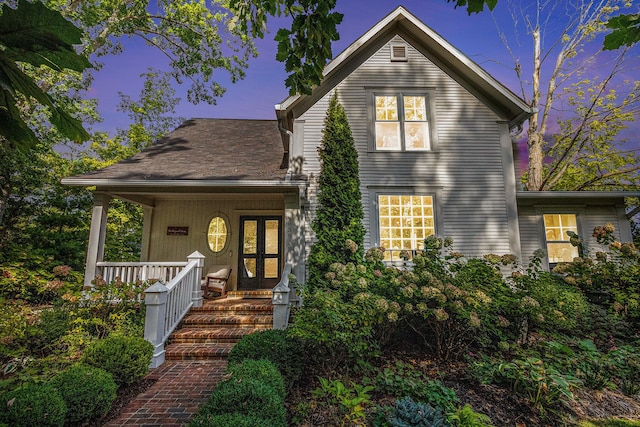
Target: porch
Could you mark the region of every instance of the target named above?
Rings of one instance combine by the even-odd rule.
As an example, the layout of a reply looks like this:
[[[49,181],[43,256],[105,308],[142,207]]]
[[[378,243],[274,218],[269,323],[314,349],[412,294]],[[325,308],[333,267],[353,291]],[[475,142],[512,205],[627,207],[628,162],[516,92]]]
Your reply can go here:
[[[295,283],[290,281],[292,269],[290,264],[284,265],[280,281],[272,290],[232,291],[223,297],[207,300],[203,298],[203,277],[204,255],[194,251],[185,262],[162,262],[158,263],[140,262],[97,262],[98,280],[144,281],[150,284],[143,295],[146,308],[144,337],[155,347],[151,367],[158,367],[166,360],[207,360],[225,358],[235,343],[247,334],[262,329],[283,329],[287,327],[291,307],[302,304]]]

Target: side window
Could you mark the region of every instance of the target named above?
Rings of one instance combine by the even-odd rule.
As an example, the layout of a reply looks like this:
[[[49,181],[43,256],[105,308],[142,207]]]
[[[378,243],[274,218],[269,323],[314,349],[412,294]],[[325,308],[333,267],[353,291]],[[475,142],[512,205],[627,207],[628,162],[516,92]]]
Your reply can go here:
[[[412,254],[417,250],[423,249],[424,239],[435,232],[435,221],[433,201],[433,196],[413,195],[385,195],[379,194],[377,197],[380,245],[385,248],[385,261],[395,261],[400,260],[400,252],[404,250]]]
[[[215,253],[222,251],[225,247],[227,242],[228,232],[228,228],[227,223],[223,217],[219,216],[214,216],[209,223],[207,235],[208,243],[210,250]]]
[[[576,214],[561,214],[551,213],[543,215],[544,219],[546,248],[548,259],[550,266],[562,262],[572,262],[574,258],[579,256],[578,248],[574,246],[569,242],[570,238],[567,234],[567,231],[578,233]]]
[[[428,113],[428,99],[426,95],[397,93],[395,94],[377,94],[373,95],[374,103],[374,137],[376,150],[398,151],[423,150],[430,150],[431,146]]]

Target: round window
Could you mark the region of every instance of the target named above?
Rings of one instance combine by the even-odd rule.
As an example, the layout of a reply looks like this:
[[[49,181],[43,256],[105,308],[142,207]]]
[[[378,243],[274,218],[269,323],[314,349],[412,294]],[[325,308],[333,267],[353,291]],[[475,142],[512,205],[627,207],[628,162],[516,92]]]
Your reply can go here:
[[[216,216],[210,221],[208,229],[208,242],[210,249],[214,252],[219,252],[223,250],[225,246],[227,239],[227,230],[228,230],[226,221],[221,216]]]

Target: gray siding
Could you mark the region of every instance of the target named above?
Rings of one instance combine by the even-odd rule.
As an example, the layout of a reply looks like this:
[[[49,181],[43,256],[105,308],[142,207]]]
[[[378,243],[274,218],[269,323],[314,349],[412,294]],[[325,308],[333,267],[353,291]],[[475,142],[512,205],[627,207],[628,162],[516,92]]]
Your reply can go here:
[[[596,239],[592,237],[593,229],[597,226],[602,226],[606,223],[612,223],[616,229],[614,235],[619,238],[625,234],[630,227],[628,221],[620,219],[618,213],[619,207],[614,205],[578,205],[572,206],[559,204],[555,206],[546,204],[541,206],[529,205],[518,207],[518,214],[523,258],[522,262],[526,265],[535,250],[545,248],[543,213],[575,213],[577,217],[578,231],[590,255],[594,255],[598,251],[608,250],[597,243]]]
[[[372,241],[372,230],[377,230],[377,221],[370,194],[372,187],[382,192],[385,187],[393,194],[393,187],[414,187],[416,192],[437,194],[437,202],[441,218],[436,218],[437,235],[454,237],[454,249],[469,255],[481,255],[489,252],[508,253],[510,249],[498,116],[431,61],[409,44],[409,62],[391,62],[388,42],[337,85],[339,99],[346,110],[360,159],[360,170],[365,218],[364,223],[367,233],[364,246],[369,247],[379,242]],[[435,105],[430,126],[435,126],[437,146],[434,152],[374,152],[369,149],[367,90],[373,88],[433,89]],[[313,216],[316,179],[320,169],[317,148],[321,143],[323,123],[331,92],[302,114],[300,119],[305,120],[304,171],[312,177],[306,220],[311,221]],[[309,226],[307,243],[313,238]],[[402,41],[397,35],[392,41]]]

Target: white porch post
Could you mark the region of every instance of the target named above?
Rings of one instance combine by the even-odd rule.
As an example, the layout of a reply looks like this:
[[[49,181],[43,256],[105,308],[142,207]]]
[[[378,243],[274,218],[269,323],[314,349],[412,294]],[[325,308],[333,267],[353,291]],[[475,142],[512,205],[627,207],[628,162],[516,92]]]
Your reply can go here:
[[[92,286],[91,282],[95,277],[97,273],[97,263],[103,261],[108,209],[111,196],[105,193],[96,192],[93,196],[93,207],[91,220],[90,231],[85,270],[84,281],[84,286]]]
[[[203,304],[203,294],[201,282],[203,276],[203,272],[204,262],[205,256],[197,251],[195,251],[187,257],[189,262],[193,261],[197,261],[198,265],[195,270],[195,278],[193,283],[192,294],[192,301],[193,307],[201,307]]]
[[[304,217],[301,200],[303,194],[285,195],[285,263],[291,265],[291,273],[294,274],[298,283],[303,283],[305,279],[305,236]],[[298,303],[296,296],[292,295],[289,302]],[[305,190],[301,187],[300,192]]]
[[[165,332],[165,320],[167,308],[168,290],[163,284],[157,282],[145,291],[145,302],[146,308],[144,338],[152,344],[154,348],[150,368],[155,368],[163,364],[165,360],[164,340]]]

